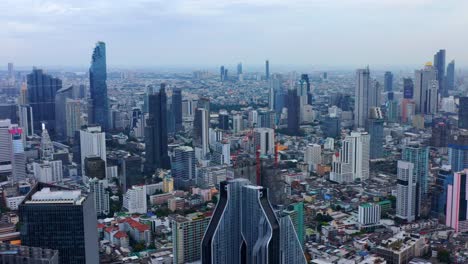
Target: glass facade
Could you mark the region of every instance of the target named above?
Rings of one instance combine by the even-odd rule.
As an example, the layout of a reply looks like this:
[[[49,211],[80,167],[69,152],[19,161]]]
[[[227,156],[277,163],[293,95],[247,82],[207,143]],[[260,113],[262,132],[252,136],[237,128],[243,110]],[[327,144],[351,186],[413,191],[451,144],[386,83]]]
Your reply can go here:
[[[106,51],[106,47],[104,42],[98,42],[93,52],[91,65],[89,71],[90,84],[91,106],[91,123],[99,125],[106,131],[109,127],[109,110],[108,106],[107,83]]]

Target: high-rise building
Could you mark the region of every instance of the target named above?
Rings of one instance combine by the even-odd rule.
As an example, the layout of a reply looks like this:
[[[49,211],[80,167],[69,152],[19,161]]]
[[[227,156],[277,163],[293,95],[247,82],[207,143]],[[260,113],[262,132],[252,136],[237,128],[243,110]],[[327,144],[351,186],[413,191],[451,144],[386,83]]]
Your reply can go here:
[[[57,138],[58,139],[62,140],[66,139],[66,126],[67,122],[66,117],[66,103],[67,99],[72,99],[73,97],[73,86],[70,86],[66,88],[62,88],[56,92],[55,101],[55,117],[56,121],[55,126],[55,134]]]
[[[94,204],[94,208],[96,212],[96,215],[101,216],[105,216],[109,214],[110,212],[109,196],[109,192],[106,190],[107,184],[106,185],[106,180],[101,180],[97,178],[93,178],[88,181],[89,188],[89,195],[93,197]]]
[[[452,171],[456,172],[461,171],[468,168],[468,130],[462,129],[454,131],[450,136],[448,143],[449,164],[451,167]]]
[[[42,123],[45,123],[48,129],[51,130],[51,134],[54,134],[55,124],[55,98],[56,92],[62,88],[62,81],[59,79],[46,74],[40,69],[33,69],[32,73],[27,75],[27,85],[28,103],[31,105],[34,116],[34,131],[42,131]]]
[[[383,128],[384,124],[383,115],[379,107],[370,107],[369,119],[366,120],[366,129],[370,135],[370,146],[372,146],[370,149],[370,159],[378,159],[383,157]]]
[[[175,122],[175,129],[177,132],[183,130],[182,119],[182,92],[180,88],[174,88],[172,92],[172,104],[171,104]]]
[[[242,131],[243,131],[243,118],[241,114],[235,114],[233,117],[233,131],[234,133],[238,133]]]
[[[306,263],[297,233],[289,214],[285,214],[280,211],[277,215],[271,206],[268,196],[268,189],[263,187],[250,185],[248,180],[240,178],[221,183],[220,199],[202,241],[202,263],[257,263],[261,264],[272,263]]]
[[[229,130],[229,114],[225,111],[221,111],[218,116],[218,128],[225,131]]]
[[[287,106],[288,112],[287,127],[288,133],[291,135],[298,135],[299,133],[299,124],[300,106],[299,97],[297,94],[297,90],[295,89],[290,89],[288,90],[287,99]]]
[[[360,179],[364,180],[369,178],[369,160],[370,138],[369,134],[366,132],[351,132],[351,134],[346,136],[342,143],[342,146],[336,158],[332,164],[332,170],[330,174],[330,180],[340,183],[347,183],[355,181],[356,179]]]
[[[202,157],[206,156],[209,152],[209,111],[206,110],[208,109],[202,108],[197,108],[195,115],[194,124],[194,146],[200,149],[201,149],[201,153]]]
[[[274,129],[268,128],[255,128],[253,132],[254,146],[254,151],[260,151],[260,155],[273,155],[275,150],[275,141],[274,143],[275,138]]]
[[[455,88],[455,62],[453,59],[447,66],[446,81],[445,79],[446,86],[446,90],[449,91],[454,90]]]
[[[281,94],[282,94],[281,87],[281,82],[277,75],[273,75],[273,76],[269,81],[269,108],[270,110],[274,110],[277,108],[275,108],[277,104],[276,95],[280,93]]]
[[[402,160],[405,161],[410,162],[414,164],[414,168],[413,170],[416,176],[416,180],[418,191],[419,196],[427,194],[429,185],[429,148],[421,145],[417,143],[411,143],[404,147],[402,153]]]
[[[176,189],[187,189],[196,183],[196,173],[195,169],[196,165],[195,152],[193,148],[188,146],[181,146],[174,149],[174,157],[172,165],[172,175],[174,179]]]
[[[91,179],[92,178],[96,178],[100,180],[102,180],[106,179],[106,162],[101,158],[102,157],[89,155],[85,157],[84,164],[84,170],[83,175],[84,175]]]
[[[170,161],[167,149],[168,149],[167,118],[167,97],[165,91],[165,84],[163,83],[158,93],[153,93],[148,96],[149,106],[149,116],[146,123],[145,133],[146,147],[146,160],[145,169],[148,171],[153,171],[159,168],[166,169],[170,169]]]
[[[381,215],[381,209],[379,204],[376,204],[367,203],[359,205],[358,210],[358,221],[362,228],[363,227],[368,226],[377,225],[380,223]]]
[[[467,193],[468,187],[468,169],[458,172],[454,173],[453,184],[449,184],[447,188],[446,218],[445,223],[448,226],[454,229],[456,233],[463,232],[468,232],[468,197]]]
[[[436,68],[437,72],[437,81],[439,82],[440,86],[440,90],[441,94],[444,98],[448,96],[448,91],[445,86],[445,74],[446,56],[446,52],[444,49],[440,49],[434,56],[434,67]]]
[[[354,128],[365,128],[365,123],[368,118],[369,112],[370,107],[379,107],[380,88],[380,84],[378,82],[370,80],[370,74],[369,68],[364,69],[358,69],[356,72],[356,82],[355,97],[354,120]]]
[[[424,114],[428,113],[428,106],[427,102],[428,96],[428,91],[430,94],[431,82],[437,80],[437,71],[429,61],[422,70],[416,70],[415,72],[414,93],[413,98],[415,102],[416,106],[416,113]]]
[[[403,95],[404,99],[413,99],[414,93],[414,87],[413,80],[410,78],[403,78]]]
[[[339,136],[341,132],[341,124],[340,119],[336,116],[326,116],[322,122],[321,128],[324,134],[328,136],[326,137],[330,137],[335,138]]]
[[[63,180],[63,176],[62,161],[60,160],[42,160],[44,161],[35,162],[33,163],[33,167],[34,177],[35,177],[37,181],[45,183],[58,183],[62,181]]]
[[[228,141],[219,141],[214,144],[213,151],[213,156],[211,162],[215,165],[225,165],[223,164],[229,165],[231,164],[230,149],[230,145]]]
[[[29,105],[19,105],[18,107],[19,123],[20,127],[22,127],[24,131],[24,135],[27,136],[32,136],[34,132],[33,127],[34,122],[33,121],[33,116],[32,107]]]
[[[102,127],[105,132],[109,127],[109,110],[107,90],[107,77],[106,54],[106,46],[104,42],[97,42],[92,55],[91,65],[89,69],[90,89],[90,101],[91,109],[89,119],[89,124],[96,124]]]
[[[0,263],[7,264],[24,264],[28,263],[37,264],[59,264],[59,255],[58,250],[53,250],[44,248],[23,246],[4,243],[0,243]]]
[[[66,264],[89,263],[99,263],[98,240],[96,225],[96,215],[92,198],[84,195],[79,191],[62,190],[58,187],[39,183],[31,190],[24,200],[19,206],[19,216],[21,224],[20,232],[22,245],[28,246],[55,249],[59,251],[60,263]]]
[[[225,68],[226,67],[222,66],[220,68],[220,80],[223,81],[225,80]]]
[[[3,164],[0,167],[0,175],[10,176],[11,181],[15,183],[26,178],[26,155],[24,151],[23,139],[22,138],[23,134],[23,130],[15,124],[11,124],[10,119],[0,120],[0,164]]]
[[[384,89],[386,92],[390,92],[393,91],[393,76],[392,72],[388,71],[384,73]]]
[[[200,245],[206,230],[211,218],[201,213],[195,213],[184,216],[177,216],[171,221],[172,225],[173,261],[174,264],[181,264],[199,261],[201,257],[201,249]]]
[[[468,129],[468,97],[460,97],[459,100],[458,120],[458,127],[462,129]]]
[[[84,128],[80,130],[80,147],[81,159],[82,171],[83,175],[85,171],[85,158],[91,156],[97,156],[101,158],[105,162],[107,161],[106,156],[106,151],[105,132],[102,132],[100,126],[92,126],[94,127],[89,126]]]
[[[9,62],[8,65],[8,77],[9,79],[13,79],[14,77],[14,64],[11,62]]]
[[[243,69],[242,64],[240,61],[237,66],[237,71],[238,81],[242,82],[243,80]]]
[[[18,124],[18,116],[17,112],[18,106],[17,104],[0,104],[0,119],[10,119],[12,123]]]
[[[308,164],[309,168],[310,171],[315,170],[315,169],[322,161],[321,155],[322,153],[322,149],[320,145],[316,144],[309,144],[306,149],[304,155],[304,161]]]
[[[54,150],[54,146],[49,136],[48,131],[44,126],[41,134],[40,151],[40,156],[42,160],[52,160],[53,158]]]
[[[276,126],[276,113],[273,111],[264,111],[262,110],[258,112],[257,125],[257,127],[271,128],[275,128]]]
[[[269,60],[266,60],[265,63],[265,70],[266,80],[269,80],[270,78],[270,71],[269,64]]]
[[[127,190],[127,191],[123,198],[123,207],[131,214],[137,213],[140,214],[146,214],[147,212],[146,186],[144,185],[142,186],[132,186],[132,188]]]
[[[415,220],[418,215],[418,205],[416,181],[417,181],[413,163],[399,160],[397,166],[397,194],[396,215],[398,218],[406,220],[407,222],[411,222]]]
[[[66,137],[70,140],[74,138],[75,132],[80,130],[82,124],[81,119],[81,101],[79,100],[67,99],[65,103],[66,129]]]

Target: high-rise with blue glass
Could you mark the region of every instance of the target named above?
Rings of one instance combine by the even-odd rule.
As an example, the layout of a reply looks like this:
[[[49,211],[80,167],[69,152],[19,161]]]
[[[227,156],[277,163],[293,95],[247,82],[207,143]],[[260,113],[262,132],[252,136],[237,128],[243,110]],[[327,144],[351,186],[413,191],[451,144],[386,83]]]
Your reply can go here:
[[[106,47],[104,42],[97,42],[93,52],[91,64],[89,71],[90,85],[90,96],[91,94],[89,117],[90,118],[89,123],[100,125],[104,129],[102,130],[107,130],[109,126],[109,112],[107,90],[107,84],[106,82],[107,78],[106,55]]]

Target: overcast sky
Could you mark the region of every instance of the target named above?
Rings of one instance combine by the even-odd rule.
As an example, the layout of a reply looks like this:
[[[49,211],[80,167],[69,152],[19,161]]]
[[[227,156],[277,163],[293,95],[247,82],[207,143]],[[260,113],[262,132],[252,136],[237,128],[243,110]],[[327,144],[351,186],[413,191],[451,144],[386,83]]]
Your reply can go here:
[[[241,61],[246,65],[261,65],[267,57],[272,64],[295,65],[358,66],[367,65],[424,65],[440,47],[447,49],[447,60],[456,59],[458,65],[468,65],[468,1],[464,0],[41,0],[0,0],[0,63],[5,64],[10,61],[22,66],[43,65],[88,66],[94,42],[101,40],[106,42],[108,64],[112,66],[210,65],[233,64]]]

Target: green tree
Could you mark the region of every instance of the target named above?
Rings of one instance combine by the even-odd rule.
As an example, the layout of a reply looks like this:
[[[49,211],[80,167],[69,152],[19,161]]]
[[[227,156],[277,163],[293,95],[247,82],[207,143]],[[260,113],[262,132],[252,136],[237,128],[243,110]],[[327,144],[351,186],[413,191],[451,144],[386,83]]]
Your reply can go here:
[[[448,250],[444,249],[439,249],[437,252],[437,257],[438,261],[442,262],[443,263],[451,263],[450,256],[450,252]]]

